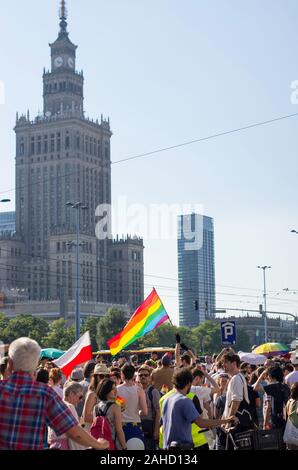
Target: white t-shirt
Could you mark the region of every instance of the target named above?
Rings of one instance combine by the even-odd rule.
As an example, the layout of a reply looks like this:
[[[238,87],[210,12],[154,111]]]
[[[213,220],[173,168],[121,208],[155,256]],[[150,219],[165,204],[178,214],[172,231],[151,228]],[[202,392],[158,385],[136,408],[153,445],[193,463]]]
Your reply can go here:
[[[204,409],[204,403],[212,401],[211,400],[211,391],[208,387],[200,386],[192,386],[190,391],[195,394],[198,398],[199,399],[202,410]]]
[[[287,375],[285,379],[286,384],[290,386],[294,384],[296,382],[298,382],[298,371],[295,370]]]
[[[223,419],[229,417],[229,409],[232,401],[241,402],[244,398],[248,404],[249,402],[248,393],[246,379],[242,374],[238,373],[231,378],[228,384],[226,395],[226,402],[224,411],[223,415]]]
[[[73,440],[69,438],[68,439],[69,450],[86,450],[87,448],[88,447],[79,444]],[[75,406],[65,401],[64,402],[68,407],[79,424],[79,418]]]
[[[205,367],[207,372],[209,373],[213,366],[213,364],[203,363],[203,364]]]

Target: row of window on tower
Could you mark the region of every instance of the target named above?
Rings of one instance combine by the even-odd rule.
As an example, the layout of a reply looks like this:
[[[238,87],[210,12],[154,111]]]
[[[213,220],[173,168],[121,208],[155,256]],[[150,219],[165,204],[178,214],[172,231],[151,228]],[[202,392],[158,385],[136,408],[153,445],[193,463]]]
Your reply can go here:
[[[63,242],[57,242],[56,249],[57,252],[61,252],[72,251],[72,249],[73,245],[71,243]],[[91,242],[86,242],[82,244],[81,248],[83,252],[88,253],[92,253],[93,251]]]
[[[62,150],[69,150],[71,147],[77,150],[80,150],[89,155],[96,156],[100,158],[102,154],[102,142],[92,137],[81,135],[78,131],[75,135],[74,141],[72,141],[69,131],[66,131],[63,140],[60,132],[42,136],[32,136],[30,142],[30,155],[37,155],[50,153],[59,152]],[[19,138],[18,155],[25,155],[25,143],[24,138]],[[104,142],[104,155],[105,159],[109,159],[110,153],[109,142]]]
[[[71,93],[82,95],[83,91],[83,87],[72,82],[68,82],[64,81],[62,82],[56,82],[53,84],[45,84],[44,88],[44,92],[47,93],[52,93],[69,92],[73,92]]]
[[[13,257],[17,257],[21,256],[22,253],[21,248],[14,248],[12,247],[10,251],[10,256]],[[1,250],[1,246],[0,249],[0,257],[7,257],[7,254],[8,250]]]
[[[116,250],[113,252],[113,256],[114,260],[122,260],[123,258],[123,251],[121,250]],[[141,261],[141,253],[137,251],[132,251],[131,254],[131,259],[134,261]]]

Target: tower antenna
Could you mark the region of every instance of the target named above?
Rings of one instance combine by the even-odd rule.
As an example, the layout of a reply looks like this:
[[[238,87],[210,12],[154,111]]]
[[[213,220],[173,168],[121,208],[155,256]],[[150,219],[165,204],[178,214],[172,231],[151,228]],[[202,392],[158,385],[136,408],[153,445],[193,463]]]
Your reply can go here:
[[[59,36],[64,35],[68,35],[67,30],[67,22],[68,12],[66,6],[66,2],[65,0],[61,0],[61,4],[59,12],[60,22],[60,31]]]
[[[65,0],[61,0],[61,5],[59,13],[60,17],[61,20],[65,20],[67,19],[68,13],[66,6],[66,2]]]

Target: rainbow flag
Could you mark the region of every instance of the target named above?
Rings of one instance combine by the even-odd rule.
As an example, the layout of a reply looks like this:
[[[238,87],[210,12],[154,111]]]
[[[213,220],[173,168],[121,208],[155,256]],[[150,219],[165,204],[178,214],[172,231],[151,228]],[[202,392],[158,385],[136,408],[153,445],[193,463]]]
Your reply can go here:
[[[125,403],[126,403],[124,398],[120,396],[118,396],[115,403],[119,406],[120,406],[121,410],[124,411],[125,409]]]
[[[108,341],[111,353],[113,356],[138,339],[154,329],[158,328],[163,323],[169,319],[168,315],[155,289],[153,289],[151,293],[141,305],[140,305],[122,331]]]

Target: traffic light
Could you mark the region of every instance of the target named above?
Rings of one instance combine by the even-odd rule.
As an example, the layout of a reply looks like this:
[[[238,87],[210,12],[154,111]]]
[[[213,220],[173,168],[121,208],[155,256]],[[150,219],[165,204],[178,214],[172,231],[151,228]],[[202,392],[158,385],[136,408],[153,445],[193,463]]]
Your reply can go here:
[[[198,300],[196,300],[193,302],[194,310],[198,311],[199,309],[199,307]]]

